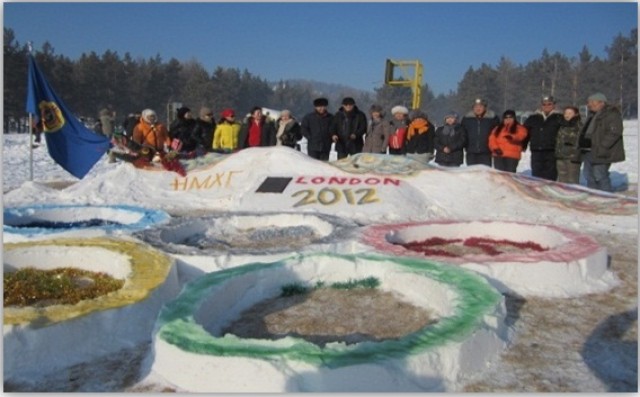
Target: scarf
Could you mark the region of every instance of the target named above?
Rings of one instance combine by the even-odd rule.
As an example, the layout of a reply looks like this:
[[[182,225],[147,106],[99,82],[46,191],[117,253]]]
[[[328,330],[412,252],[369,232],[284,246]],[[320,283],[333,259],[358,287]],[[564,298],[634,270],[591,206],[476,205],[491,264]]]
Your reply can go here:
[[[423,119],[416,119],[410,123],[408,130],[408,140],[412,139],[412,138],[416,133],[421,135],[427,132],[429,128],[428,121],[427,121]]]
[[[451,137],[454,135],[455,131],[455,125],[453,125],[445,124],[443,128],[443,133],[445,136],[449,136]]]
[[[282,144],[281,138],[285,130],[289,123],[290,123],[294,120],[293,119],[287,120],[289,121],[280,120],[278,130],[276,136],[276,146],[281,146]]]
[[[406,127],[407,126],[404,120],[398,120],[394,118],[390,121],[390,123],[395,129],[402,128]]]

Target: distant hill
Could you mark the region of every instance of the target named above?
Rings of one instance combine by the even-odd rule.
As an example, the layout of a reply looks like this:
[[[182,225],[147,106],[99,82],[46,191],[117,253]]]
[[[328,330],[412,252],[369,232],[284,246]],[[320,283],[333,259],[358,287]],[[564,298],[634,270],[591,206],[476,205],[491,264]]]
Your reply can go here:
[[[286,83],[312,87],[311,88],[317,96],[335,97],[350,96],[356,97],[357,96],[373,95],[374,91],[368,91],[359,89],[345,85],[340,84],[330,83],[307,79],[287,79]],[[277,86],[278,82],[270,82],[270,86]]]

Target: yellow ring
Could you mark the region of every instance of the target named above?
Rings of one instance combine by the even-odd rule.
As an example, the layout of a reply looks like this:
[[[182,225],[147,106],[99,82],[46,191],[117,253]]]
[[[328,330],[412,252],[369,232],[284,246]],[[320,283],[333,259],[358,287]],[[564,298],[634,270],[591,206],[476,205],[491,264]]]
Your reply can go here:
[[[32,307],[5,307],[3,317],[4,325],[17,325],[29,323],[38,327],[46,326],[89,314],[93,312],[118,308],[140,301],[149,296],[151,292],[165,281],[175,260],[161,252],[134,242],[104,238],[94,238],[92,239],[59,239],[34,242],[12,243],[4,245],[5,252],[17,249],[39,246],[78,247],[98,247],[126,255],[130,258],[131,272],[128,276],[123,287],[119,290],[95,299],[81,301],[73,305],[54,305],[40,308]]]

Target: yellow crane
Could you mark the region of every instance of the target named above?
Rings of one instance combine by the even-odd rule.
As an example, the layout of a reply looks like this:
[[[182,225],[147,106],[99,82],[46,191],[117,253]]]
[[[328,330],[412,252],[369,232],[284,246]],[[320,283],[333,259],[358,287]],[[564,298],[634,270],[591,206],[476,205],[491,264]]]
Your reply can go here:
[[[420,108],[421,100],[421,90],[423,74],[423,65],[419,60],[403,61],[388,59],[386,59],[385,74],[385,85],[392,86],[410,87],[413,93],[412,102],[412,109],[416,109]],[[401,78],[397,79],[394,72],[399,69],[401,73]],[[411,78],[411,70],[413,67],[413,75]]]

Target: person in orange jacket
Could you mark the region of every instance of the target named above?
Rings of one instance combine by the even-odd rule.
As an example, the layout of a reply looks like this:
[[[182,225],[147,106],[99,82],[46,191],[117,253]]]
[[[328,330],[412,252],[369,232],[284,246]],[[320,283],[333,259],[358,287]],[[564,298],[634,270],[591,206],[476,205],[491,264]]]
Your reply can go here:
[[[522,144],[528,134],[527,129],[517,121],[515,111],[511,110],[506,110],[503,114],[503,119],[501,123],[493,129],[489,137],[489,149],[491,150],[495,169],[515,173],[522,153]]]
[[[142,113],[139,123],[133,128],[132,140],[141,146],[143,151],[148,152],[152,152],[151,155],[156,152],[161,152],[165,151],[165,146],[168,147],[171,142],[168,131],[162,123],[157,122],[157,117],[156,112],[150,109],[145,109]]]

